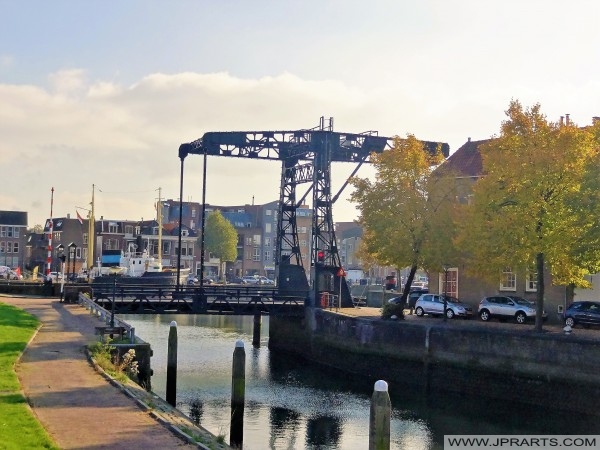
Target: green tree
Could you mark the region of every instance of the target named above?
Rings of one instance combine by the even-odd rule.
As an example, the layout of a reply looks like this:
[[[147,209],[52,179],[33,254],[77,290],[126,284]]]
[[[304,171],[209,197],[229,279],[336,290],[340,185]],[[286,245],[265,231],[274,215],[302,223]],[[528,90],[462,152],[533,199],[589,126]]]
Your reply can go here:
[[[397,268],[410,267],[410,271],[405,284],[402,296],[405,302],[417,269],[439,269],[452,251],[452,242],[454,226],[452,194],[453,186],[449,177],[440,177],[433,174],[433,169],[443,161],[443,156],[440,150],[433,155],[413,135],[408,135],[406,139],[395,138],[393,148],[371,156],[371,160],[376,169],[376,178],[374,183],[367,179],[355,178],[350,181],[355,188],[350,200],[355,201],[360,212],[358,221],[363,227],[363,235],[359,252],[360,258],[368,264],[378,264],[392,266]]]
[[[598,251],[589,251],[586,247],[590,239],[597,243],[598,233],[597,215],[591,214],[587,206],[594,204],[597,212],[597,172],[598,152],[597,131],[595,127],[581,129],[572,123],[566,124],[548,122],[537,104],[525,110],[518,101],[511,101],[506,112],[508,119],[502,123],[500,136],[481,146],[484,176],[475,184],[473,205],[467,210],[460,242],[470,257],[469,272],[492,280],[499,281],[503,270],[527,270],[537,277],[536,317],[535,328],[541,332],[544,291],[544,269],[549,266],[555,284],[585,285],[584,275],[597,264]]]
[[[206,217],[204,238],[205,240],[205,250],[211,252],[215,257],[220,259],[222,262],[233,261],[237,258],[237,242],[238,240],[237,233],[234,227],[228,220],[224,218],[220,211],[217,210]]]

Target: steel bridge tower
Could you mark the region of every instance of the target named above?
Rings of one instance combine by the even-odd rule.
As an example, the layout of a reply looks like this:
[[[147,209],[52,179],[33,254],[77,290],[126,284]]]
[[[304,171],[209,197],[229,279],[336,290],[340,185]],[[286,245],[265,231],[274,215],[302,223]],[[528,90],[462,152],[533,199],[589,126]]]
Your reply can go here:
[[[326,119],[321,117],[319,127],[290,131],[254,131],[206,132],[201,139],[180,145],[181,174],[180,201],[182,196],[184,159],[190,154],[204,155],[206,168],[206,156],[215,156],[275,160],[281,161],[281,174],[275,262],[278,294],[305,292],[307,306],[318,306],[323,296],[338,295],[340,307],[352,307],[352,300],[338,250],[331,207],[348,184],[348,179],[336,194],[332,195],[331,178],[331,162],[355,162],[356,166],[349,178],[354,176],[363,163],[368,162],[371,154],[382,152],[393,144],[393,139],[379,136],[376,130],[358,134],[333,132],[333,118]],[[297,209],[312,191],[312,238],[310,268],[310,285],[307,278],[300,251],[296,213]],[[443,155],[448,156],[449,148],[447,144],[432,142],[424,142],[430,152],[434,152],[441,148]],[[298,189],[300,185],[308,185],[300,198]]]

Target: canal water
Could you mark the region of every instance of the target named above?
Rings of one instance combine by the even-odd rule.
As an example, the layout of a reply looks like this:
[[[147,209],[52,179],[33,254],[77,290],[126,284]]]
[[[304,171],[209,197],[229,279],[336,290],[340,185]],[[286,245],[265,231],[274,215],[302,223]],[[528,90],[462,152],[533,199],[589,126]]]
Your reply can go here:
[[[196,422],[215,435],[223,435],[229,443],[232,358],[236,340],[245,342],[246,364],[246,387],[243,444],[244,450],[286,449],[359,450],[368,448],[370,402],[374,382],[268,351],[269,318],[263,317],[260,348],[252,347],[253,318],[249,316],[171,315],[121,315],[121,319],[135,327],[137,335],[152,346],[154,353],[152,359],[152,390],[164,399],[166,388],[167,342],[171,320],[178,324],[178,350],[177,407]],[[504,435],[560,434],[597,434],[597,418],[527,406],[519,406],[485,398],[464,398],[454,395],[426,396],[421,390],[407,387],[398,392],[390,392],[392,407],[391,430],[391,449],[430,450],[443,448],[443,436],[451,434]]]

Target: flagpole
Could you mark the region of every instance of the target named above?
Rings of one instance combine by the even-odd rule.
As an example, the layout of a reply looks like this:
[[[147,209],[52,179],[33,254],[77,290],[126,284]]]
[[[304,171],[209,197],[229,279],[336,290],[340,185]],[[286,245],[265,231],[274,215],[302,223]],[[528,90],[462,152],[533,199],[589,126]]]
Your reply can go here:
[[[53,199],[54,189],[52,186],[51,191],[51,205],[49,225],[48,247],[47,260],[46,275],[50,277],[52,258],[52,248],[53,226]]]
[[[88,275],[88,280],[92,281],[90,277],[92,270],[94,266],[94,259],[95,237],[95,229],[94,206],[94,196],[95,186],[93,183],[92,188],[92,193],[91,210],[88,215],[88,253],[87,257]]]

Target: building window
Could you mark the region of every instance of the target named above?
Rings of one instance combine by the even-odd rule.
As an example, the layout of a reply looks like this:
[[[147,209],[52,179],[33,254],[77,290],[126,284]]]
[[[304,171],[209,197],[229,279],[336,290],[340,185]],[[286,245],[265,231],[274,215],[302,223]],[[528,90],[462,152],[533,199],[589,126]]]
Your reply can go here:
[[[249,238],[246,238],[246,244],[247,246],[251,246],[253,243],[253,241],[251,237],[247,237]]]
[[[271,238],[269,237],[265,237],[265,246],[267,246],[267,247],[271,246]]]
[[[14,236],[12,237],[19,238],[20,234],[20,232],[19,227],[14,227]]]
[[[5,253],[6,249],[6,244],[3,240],[1,243],[0,241],[0,253]]]
[[[267,209],[265,213],[267,217],[268,216],[271,216],[272,214],[272,210],[268,209]]]
[[[269,261],[270,259],[271,254],[270,250],[266,250],[264,253],[264,259],[265,261]]]
[[[305,240],[300,240],[300,242],[299,242],[301,247],[306,247],[307,245],[307,241]]]
[[[140,226],[136,226],[135,229],[135,235],[139,235],[141,230],[141,227]]]
[[[527,271],[526,278],[526,292],[537,292],[537,272],[533,271]]]
[[[253,242],[254,246],[260,246],[261,244],[261,235],[254,235],[253,240]]]
[[[1,227],[0,228],[0,237],[6,237],[7,235],[7,227],[3,226]]]
[[[259,248],[254,248],[253,251],[252,260],[255,261],[260,261],[260,258],[261,252]]]
[[[131,225],[125,225],[125,234],[133,235],[134,227]]]
[[[13,253],[19,253],[19,244],[18,242],[14,242],[13,245]]]
[[[500,286],[500,291],[516,291],[516,274],[508,267],[503,270],[502,275]]]
[[[170,242],[167,241],[162,243],[163,247],[163,254],[165,255],[169,255],[171,252],[171,242]]]
[[[271,233],[271,223],[265,223],[265,232],[267,233]]]
[[[118,233],[118,225],[114,223],[109,223],[108,229],[108,233],[112,233],[114,234]]]
[[[83,233],[82,236],[82,244],[86,245],[88,242],[88,233]]]
[[[439,274],[439,291],[442,295],[444,292],[449,296],[458,298],[458,268],[450,268],[447,272],[447,278],[445,273],[443,272]]]
[[[7,242],[6,245],[6,253],[12,253],[13,251],[13,243],[11,242]]]
[[[194,218],[196,217],[196,209],[194,208],[192,208],[191,213],[191,217]]]

